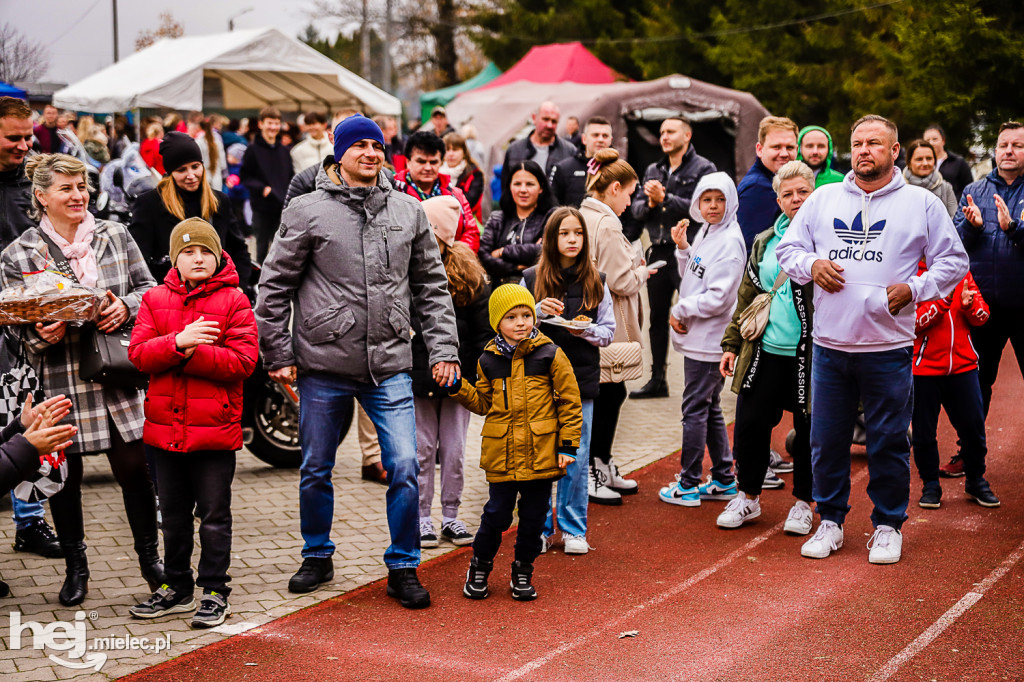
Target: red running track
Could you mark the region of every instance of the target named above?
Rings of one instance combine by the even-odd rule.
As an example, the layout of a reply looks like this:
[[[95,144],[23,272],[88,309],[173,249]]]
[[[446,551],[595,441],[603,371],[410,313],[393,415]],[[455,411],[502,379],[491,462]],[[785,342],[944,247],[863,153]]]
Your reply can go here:
[[[864,459],[854,457],[852,509],[846,524],[846,546],[827,560],[814,561],[798,555],[804,538],[785,536],[780,530],[792,500],[788,489],[764,492],[761,519],[738,530],[722,531],[713,524],[724,503],[712,501],[697,509],[669,506],[656,500],[657,489],[677,471],[677,458],[671,455],[635,474],[642,491],[619,508],[591,507],[589,539],[596,549],[584,557],[567,557],[558,548],[537,560],[535,582],[541,597],[532,603],[514,603],[506,589],[512,541],[507,537],[492,576],[492,597],[479,603],[460,596],[470,552],[462,549],[425,564],[419,574],[434,598],[431,609],[410,613],[385,596],[382,581],[138,673],[134,680],[468,680],[1024,680],[1024,467],[1020,455],[1024,431],[1020,418],[1024,389],[1017,366],[1005,363],[989,420],[989,479],[1004,506],[987,510],[964,500],[962,479],[944,480],[943,508],[925,511],[915,506],[921,484],[913,483],[902,562],[891,566],[869,565],[865,545],[871,531]],[[940,440],[946,454],[953,448],[953,432],[944,420]],[[619,638],[620,633],[636,630],[636,637]]]

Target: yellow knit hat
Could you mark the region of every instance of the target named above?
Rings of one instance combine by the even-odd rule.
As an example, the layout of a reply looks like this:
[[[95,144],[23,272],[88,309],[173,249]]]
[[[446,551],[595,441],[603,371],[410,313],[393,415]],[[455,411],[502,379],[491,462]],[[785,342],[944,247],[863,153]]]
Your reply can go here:
[[[202,218],[193,217],[180,222],[173,230],[170,239],[170,262],[172,267],[176,267],[176,260],[181,251],[191,245],[201,245],[210,250],[215,256],[219,267],[222,260],[223,248],[218,234],[213,226]]]
[[[489,298],[489,317],[492,328],[496,331],[501,320],[512,308],[519,306],[528,306],[536,319],[535,299],[528,289],[518,284],[504,284],[495,289]]]

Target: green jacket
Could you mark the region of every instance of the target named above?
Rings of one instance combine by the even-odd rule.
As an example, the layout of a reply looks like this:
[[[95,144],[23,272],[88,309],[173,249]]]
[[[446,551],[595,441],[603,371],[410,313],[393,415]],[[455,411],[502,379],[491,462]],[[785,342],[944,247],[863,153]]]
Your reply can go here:
[[[819,126],[807,126],[799,131],[797,148],[798,148],[798,154],[797,159],[803,161],[803,157],[799,152],[801,148],[803,138],[809,132],[815,131],[822,132],[826,137],[828,141],[828,155],[824,166],[817,174],[815,181],[815,189],[827,184],[841,182],[844,178],[844,174],[831,168],[834,150],[834,146],[832,138],[829,132],[825,129]]]
[[[724,333],[722,344],[723,351],[737,354],[732,385],[732,390],[736,393],[752,385],[757,373],[758,361],[762,348],[761,338],[749,342],[741,337],[739,326],[739,317],[758,294],[769,292],[773,283],[763,283],[758,275],[767,244],[774,234],[774,226],[758,234],[754,240],[739,290],[737,304],[731,321]],[[799,403],[806,413],[810,413],[810,392],[813,303],[813,281],[803,286],[792,286],[793,301],[800,319],[804,322],[796,354],[798,368]],[[787,220],[783,214],[778,220]]]

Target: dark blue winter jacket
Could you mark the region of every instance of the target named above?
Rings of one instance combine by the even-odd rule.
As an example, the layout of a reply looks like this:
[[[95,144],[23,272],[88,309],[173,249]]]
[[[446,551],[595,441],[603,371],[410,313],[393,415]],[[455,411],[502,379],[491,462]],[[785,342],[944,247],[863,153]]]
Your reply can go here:
[[[954,223],[970,259],[970,270],[986,302],[993,307],[1019,308],[1024,307],[1024,226],[1024,176],[1019,177],[1009,186],[994,169],[989,175],[968,185],[964,190],[954,219]],[[963,213],[969,194],[982,212],[983,226],[977,229],[967,221]],[[1011,229],[1005,233],[999,228],[995,194],[1001,196],[1011,213]]]
[[[762,163],[759,157],[737,186],[739,203],[737,217],[744,239],[748,255],[757,235],[774,225],[776,219],[781,213],[772,184],[773,175]]]

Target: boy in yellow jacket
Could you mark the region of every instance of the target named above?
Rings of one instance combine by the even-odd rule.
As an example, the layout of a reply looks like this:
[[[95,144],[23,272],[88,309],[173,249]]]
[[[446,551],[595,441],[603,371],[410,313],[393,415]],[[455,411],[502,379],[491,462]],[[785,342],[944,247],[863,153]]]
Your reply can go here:
[[[463,594],[470,599],[483,599],[489,595],[487,580],[500,545],[502,533],[511,526],[518,497],[519,521],[510,588],[514,599],[528,602],[538,595],[531,582],[534,561],[541,551],[541,535],[550,503],[552,484],[574,463],[582,426],[581,398],[573,370],[564,352],[535,327],[535,300],[527,289],[514,283],[498,286],[489,299],[490,322],[498,334],[485,348],[478,364],[478,379],[475,386],[461,380],[448,390],[471,412],[486,416],[482,431],[481,464],[489,484],[489,495],[473,545],[474,553]]]

